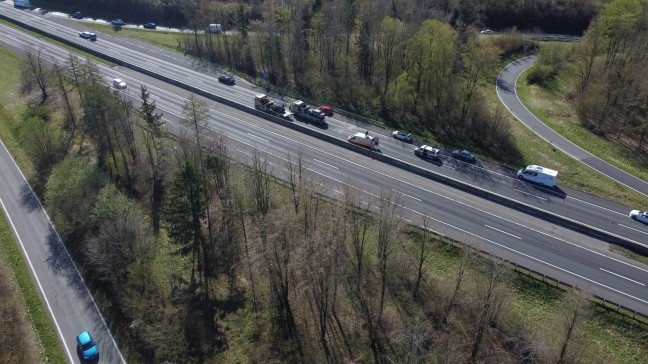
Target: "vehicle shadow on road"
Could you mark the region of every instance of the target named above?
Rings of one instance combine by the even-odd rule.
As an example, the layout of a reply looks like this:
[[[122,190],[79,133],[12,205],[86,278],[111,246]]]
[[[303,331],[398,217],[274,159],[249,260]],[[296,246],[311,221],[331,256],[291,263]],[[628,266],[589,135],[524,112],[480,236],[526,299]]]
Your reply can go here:
[[[29,184],[25,183],[21,188],[20,195],[20,200],[21,206],[25,208],[30,212],[36,209],[40,208],[40,203],[38,199]]]
[[[510,87],[510,85],[503,80],[501,79],[497,79],[496,84],[498,88],[508,93],[511,93],[515,91]]]
[[[449,167],[460,173],[473,181],[484,183],[487,182],[494,182],[493,173],[484,167],[480,165],[479,161],[471,163],[458,160],[451,157],[448,157],[444,159],[448,160],[445,164]]]
[[[553,187],[549,187],[529,181],[521,181],[518,179],[514,179],[514,188],[520,192],[527,194],[534,195],[549,195],[560,199],[564,199],[568,196],[566,192],[557,186]]]

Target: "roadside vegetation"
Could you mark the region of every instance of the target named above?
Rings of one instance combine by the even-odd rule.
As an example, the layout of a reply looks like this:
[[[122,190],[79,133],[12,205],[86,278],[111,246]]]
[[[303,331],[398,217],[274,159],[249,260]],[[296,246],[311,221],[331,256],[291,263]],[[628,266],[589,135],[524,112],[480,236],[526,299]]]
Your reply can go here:
[[[648,110],[647,106],[648,80],[642,70],[648,65],[645,40],[648,35],[648,20],[644,3],[632,0],[618,0],[610,3],[592,24],[580,43],[549,43],[541,47],[537,62],[518,83],[520,97],[530,109],[552,128],[586,150],[637,177],[648,181],[648,158],[646,153],[648,134]],[[635,206],[648,206],[646,199],[625,188],[608,188],[601,184],[600,189],[610,191],[615,200]],[[601,178],[592,172],[580,175],[583,184],[593,185]]]
[[[66,359],[46,308],[38,292],[19,247],[2,212],[0,216],[0,363],[30,363],[39,362],[64,363]],[[25,155],[11,131],[12,126],[26,106],[24,99],[19,96],[19,72],[18,68],[21,58],[0,47],[0,76],[4,87],[0,88],[0,137],[23,167],[23,172],[29,175],[31,162]]]
[[[643,344],[647,330],[644,324],[593,308],[586,292],[557,290],[515,273],[506,264],[455,244],[429,232],[436,227],[431,221],[416,221],[423,229],[403,224],[398,197],[386,189],[367,197],[351,187],[318,180],[298,154],[286,156],[285,173],[271,166],[263,153],[252,149],[245,164],[234,163],[226,139],[203,128],[211,112],[200,98],[191,95],[183,108],[183,123],[193,131],[179,139],[166,133],[148,91],[142,88],[139,107],[119,92],[105,88],[94,64],[73,56],[51,69],[40,67],[35,49],[21,62],[12,62],[20,76],[18,91],[29,104],[7,126],[34,171],[31,178],[64,240],[112,324],[131,361],[154,362],[290,361],[305,362],[362,360],[379,362],[446,361],[640,362],[648,354]],[[341,201],[323,198],[335,189],[343,192]]]

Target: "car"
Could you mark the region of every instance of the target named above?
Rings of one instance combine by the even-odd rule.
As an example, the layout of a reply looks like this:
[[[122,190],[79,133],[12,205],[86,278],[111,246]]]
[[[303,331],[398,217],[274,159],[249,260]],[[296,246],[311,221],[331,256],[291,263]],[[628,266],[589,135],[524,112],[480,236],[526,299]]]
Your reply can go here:
[[[462,160],[470,163],[475,162],[476,158],[473,154],[466,150],[454,150],[452,153],[453,158]]]
[[[403,131],[395,131],[392,133],[392,137],[394,138],[405,142],[410,143],[413,141],[411,134]]]
[[[73,18],[78,19],[82,19],[83,17],[82,13],[80,12],[76,12],[71,15],[72,17]]]
[[[222,75],[218,77],[218,81],[225,84],[230,85],[234,85],[235,83],[235,78],[229,75]]]
[[[632,210],[629,214],[630,217],[635,220],[648,224],[648,211]]]
[[[93,33],[86,31],[84,31],[79,33],[79,36],[84,39],[95,40],[97,39],[97,37],[95,33]]]
[[[321,111],[327,116],[332,117],[333,115],[333,111],[330,105],[321,105],[323,106],[319,106],[317,109]]]
[[[77,335],[76,339],[77,343],[77,348],[83,359],[87,360],[91,360],[96,359],[99,355],[98,347],[92,338],[89,331],[83,331]]]
[[[143,27],[146,29],[156,29],[157,27],[156,23],[150,22],[148,23],[146,23]]]
[[[483,30],[479,33],[484,34],[491,34],[495,33],[493,31],[489,29],[484,29],[486,30]]]
[[[438,159],[439,155],[439,149],[438,149],[434,146],[423,145],[423,146],[415,148],[414,152],[416,156],[426,159]]]
[[[113,26],[120,27],[124,25],[125,24],[123,20],[121,19],[115,19],[111,21],[111,23]]]
[[[121,89],[126,89],[127,87],[127,83],[120,79],[113,79],[112,83],[114,88]]]

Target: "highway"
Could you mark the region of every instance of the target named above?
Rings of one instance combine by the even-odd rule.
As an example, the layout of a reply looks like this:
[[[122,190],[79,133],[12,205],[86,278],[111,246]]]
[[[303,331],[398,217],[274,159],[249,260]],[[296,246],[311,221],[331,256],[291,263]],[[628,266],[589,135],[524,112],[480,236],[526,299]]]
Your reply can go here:
[[[528,56],[523,58],[516,60],[505,67],[500,73],[496,81],[496,91],[501,101],[513,116],[532,131],[561,151],[596,171],[641,194],[648,197],[648,182],[634,176],[595,156],[567,139],[546,125],[528,110],[518,97],[516,87],[517,80],[524,71],[533,65],[537,56]]]
[[[422,167],[443,175],[470,183],[502,196],[579,222],[640,245],[648,240],[648,226],[637,223],[628,218],[628,212],[635,207],[623,206],[573,190],[560,188],[560,175],[558,179],[558,188],[549,189],[519,181],[515,176],[516,169],[507,168],[483,162],[473,165],[467,164],[448,157],[442,158],[442,163],[432,163],[418,159],[413,153],[414,146],[393,140],[386,131],[343,118],[327,118],[328,124],[326,128],[304,125],[343,140],[353,133],[368,130],[381,137],[381,154],[389,156]],[[39,15],[30,12],[13,10],[23,21],[36,21],[51,32],[86,47],[112,55],[144,69],[163,74],[168,78],[187,84],[252,109],[254,94],[265,92],[263,89],[239,79],[237,85],[233,87],[220,84],[215,79],[219,73],[187,57],[143,43],[97,32],[99,41],[91,42],[78,37],[78,31],[88,30],[85,23],[81,23],[57,16]],[[286,104],[292,100],[285,98]]]
[[[325,194],[339,198],[348,188],[360,195],[369,209],[375,210],[380,191],[391,191],[398,199],[405,222],[420,225],[424,216],[430,220],[432,229],[442,234],[571,284],[643,313],[648,313],[648,267],[609,252],[606,243],[490,201],[378,161],[373,158],[331,144],[251,115],[245,111],[209,101],[212,117],[208,127],[215,133],[223,133],[227,136],[232,158],[245,162],[249,160],[253,147],[266,153],[275,174],[281,177],[285,169],[287,155],[300,153],[313,179],[320,183]],[[519,182],[502,169],[484,164],[473,166],[445,157],[437,164],[422,161],[412,155],[413,146],[383,136],[381,140],[382,153],[416,164],[498,193],[507,194],[537,207],[561,213],[597,227],[617,231],[623,236],[641,243],[647,240],[648,228],[627,218],[627,208],[574,191],[548,190]],[[261,90],[242,81],[235,87],[220,85],[211,77],[215,75],[207,70],[208,76],[187,68],[201,69],[185,57],[169,54],[144,44],[138,44],[129,52],[127,43],[116,44],[111,42],[134,42],[113,37],[109,44],[107,35],[99,34],[99,41],[88,46],[103,46],[108,52],[152,64],[178,78],[190,76],[212,92],[251,105],[252,95]],[[180,132],[179,114],[189,92],[125,68],[101,66],[107,81],[118,76],[128,82],[127,94],[137,98],[140,84],[146,84],[164,115],[167,127],[171,132]],[[0,44],[24,52],[30,44],[39,46],[61,62],[69,56],[67,51],[0,25]],[[330,119],[328,128],[318,130],[344,138],[353,132],[366,129],[337,119]],[[18,205],[4,208],[17,227],[26,225],[27,211]],[[61,25],[48,28],[64,32],[82,43],[77,32]],[[76,327],[59,331],[66,342],[76,334]],[[18,199],[20,189],[8,189],[3,199]],[[53,270],[52,261],[33,259],[34,263]],[[26,245],[43,245],[42,239],[22,239]],[[69,312],[52,312],[53,317],[69,320]],[[25,181],[12,178],[2,184],[24,185]],[[62,294],[50,296],[44,292],[45,297],[58,300]],[[7,165],[3,160],[1,166],[3,179]],[[101,333],[102,344],[111,339]],[[44,18],[37,16],[35,21],[46,22]],[[20,11],[21,16],[33,16]],[[154,59],[149,53],[158,54]]]

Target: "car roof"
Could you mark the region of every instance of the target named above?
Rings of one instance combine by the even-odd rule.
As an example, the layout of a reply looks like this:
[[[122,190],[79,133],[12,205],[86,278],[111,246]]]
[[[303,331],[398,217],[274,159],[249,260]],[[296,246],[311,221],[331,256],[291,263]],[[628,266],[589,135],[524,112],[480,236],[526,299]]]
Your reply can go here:
[[[90,342],[91,341],[92,341],[91,337],[88,331],[84,331],[78,335],[79,340],[81,344],[85,344]]]

